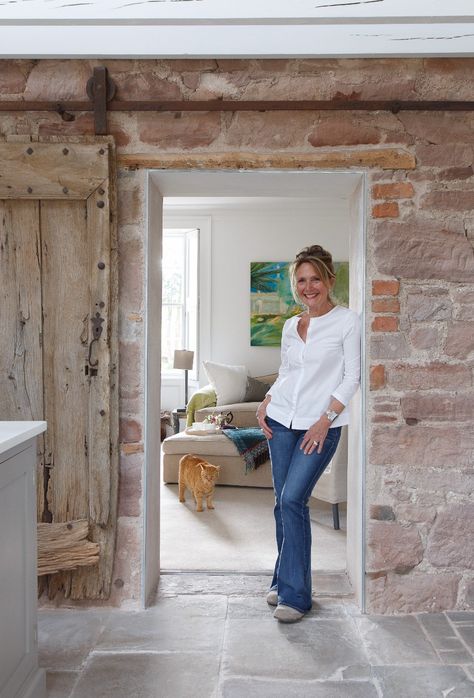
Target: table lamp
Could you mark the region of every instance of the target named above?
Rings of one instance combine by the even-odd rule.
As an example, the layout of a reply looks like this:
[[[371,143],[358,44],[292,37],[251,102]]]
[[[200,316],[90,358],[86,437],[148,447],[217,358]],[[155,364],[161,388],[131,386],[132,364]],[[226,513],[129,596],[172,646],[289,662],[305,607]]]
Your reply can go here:
[[[185,372],[185,408],[188,401],[188,371],[193,368],[194,351],[184,350],[174,350],[174,356],[173,369],[183,369]]]

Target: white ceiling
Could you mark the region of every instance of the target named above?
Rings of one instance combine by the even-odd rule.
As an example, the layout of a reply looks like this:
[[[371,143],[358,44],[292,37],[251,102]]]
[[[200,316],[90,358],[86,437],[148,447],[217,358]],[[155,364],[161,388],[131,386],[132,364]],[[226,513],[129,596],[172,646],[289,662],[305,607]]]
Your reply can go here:
[[[0,57],[125,57],[167,58],[186,57],[310,57],[474,55],[474,0],[367,0],[229,0],[0,0]]]

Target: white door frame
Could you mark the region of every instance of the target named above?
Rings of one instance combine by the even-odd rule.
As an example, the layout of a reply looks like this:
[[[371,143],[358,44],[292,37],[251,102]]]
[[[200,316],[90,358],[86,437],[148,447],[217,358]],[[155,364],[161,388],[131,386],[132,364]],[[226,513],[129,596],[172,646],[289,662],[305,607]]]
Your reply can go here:
[[[144,463],[142,475],[143,491],[143,524],[141,570],[141,606],[145,607],[152,603],[154,593],[158,584],[160,567],[160,478],[161,427],[160,414],[161,366],[161,311],[162,300],[161,279],[162,235],[162,210],[163,198],[148,172],[147,180],[145,247],[145,363],[144,386],[145,408],[144,433]]]
[[[160,536],[160,426],[161,302],[161,254],[163,219],[163,197],[149,170],[147,178],[147,203],[145,259],[146,274],[145,341],[145,443],[143,485],[142,593],[141,603],[144,608],[151,602],[158,583],[160,570],[159,552]],[[356,234],[350,236],[351,285],[357,292],[354,308],[360,315],[362,328],[362,372],[361,389],[351,405],[353,425],[358,427],[356,435],[353,428],[349,433],[349,447],[355,455],[355,459],[349,459],[348,500],[353,491],[348,520],[348,541],[347,568],[359,607],[365,611],[365,474],[366,452],[366,348],[365,344],[366,258],[366,223],[365,218],[367,182],[364,172],[352,170],[348,172],[361,178],[354,194],[353,228]],[[247,172],[262,175],[280,173],[290,177],[297,173],[300,178],[304,174],[321,176],[338,172],[349,173],[341,170],[324,172],[320,170],[272,170],[248,170]],[[170,176],[176,177],[178,173],[189,174],[189,170],[169,170]],[[223,177],[227,172],[244,176],[246,171],[218,171]],[[210,170],[202,170],[202,174],[209,174]]]

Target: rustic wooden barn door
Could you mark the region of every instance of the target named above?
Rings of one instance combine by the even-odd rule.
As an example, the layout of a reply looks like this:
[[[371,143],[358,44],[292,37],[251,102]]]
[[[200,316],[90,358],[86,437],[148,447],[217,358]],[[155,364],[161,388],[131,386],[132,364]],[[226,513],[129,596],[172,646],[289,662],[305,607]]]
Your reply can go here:
[[[99,545],[99,563],[50,575],[46,580],[51,598],[59,591],[72,598],[108,598],[110,589],[116,529],[118,413],[116,381],[117,361],[116,291],[113,194],[112,145],[106,138],[84,143],[0,143],[0,259],[1,291],[0,382],[0,419],[46,419],[49,425],[38,454],[38,520],[52,525],[86,519],[90,525],[90,539]],[[78,551],[73,544],[60,554],[59,570],[74,568]]]

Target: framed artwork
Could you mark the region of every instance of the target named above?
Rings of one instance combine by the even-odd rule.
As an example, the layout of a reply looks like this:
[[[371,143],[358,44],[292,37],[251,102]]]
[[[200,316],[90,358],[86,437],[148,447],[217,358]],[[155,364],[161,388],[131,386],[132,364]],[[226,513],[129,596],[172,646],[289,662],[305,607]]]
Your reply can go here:
[[[290,262],[250,262],[250,339],[251,346],[280,346],[283,324],[288,318],[301,312],[302,307],[296,303],[292,295],[288,272]],[[349,300],[349,262],[335,262],[336,281],[332,296],[338,304],[348,306]]]

